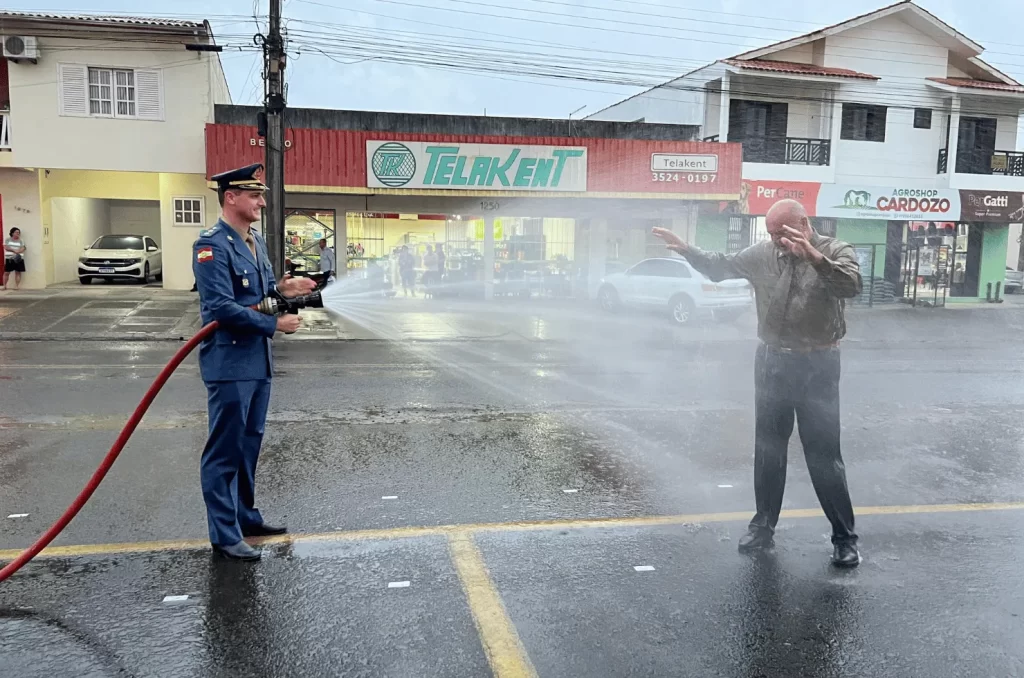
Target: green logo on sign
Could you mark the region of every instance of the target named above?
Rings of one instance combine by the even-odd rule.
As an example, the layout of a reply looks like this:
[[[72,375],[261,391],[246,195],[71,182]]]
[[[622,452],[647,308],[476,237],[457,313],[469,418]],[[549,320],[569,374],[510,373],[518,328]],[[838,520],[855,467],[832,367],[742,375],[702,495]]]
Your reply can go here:
[[[416,169],[416,161],[413,152],[403,144],[390,142],[379,147],[374,153],[372,159],[372,169],[375,176],[383,185],[390,187],[401,187],[413,179]]]

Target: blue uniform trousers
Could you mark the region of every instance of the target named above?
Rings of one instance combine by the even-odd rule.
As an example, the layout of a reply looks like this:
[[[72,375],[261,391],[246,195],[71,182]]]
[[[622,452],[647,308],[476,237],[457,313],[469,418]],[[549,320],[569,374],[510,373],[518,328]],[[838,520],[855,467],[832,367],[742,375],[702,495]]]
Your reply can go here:
[[[209,437],[201,459],[201,485],[207,509],[210,541],[213,545],[227,546],[242,541],[241,527],[262,524],[263,520],[255,505],[255,475],[271,391],[271,380],[262,380],[206,382],[208,391]]]

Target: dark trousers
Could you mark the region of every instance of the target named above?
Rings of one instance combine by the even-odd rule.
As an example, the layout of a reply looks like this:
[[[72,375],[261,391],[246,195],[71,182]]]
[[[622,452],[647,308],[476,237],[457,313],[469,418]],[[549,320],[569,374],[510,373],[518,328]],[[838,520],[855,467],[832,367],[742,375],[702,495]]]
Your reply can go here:
[[[832,543],[855,543],[854,515],[840,449],[840,412],[839,385],[841,368],[840,351],[836,348],[803,353],[784,352],[762,344],[757,350],[755,366],[755,404],[756,410],[755,453],[755,495],[757,512],[749,526],[774,532],[781,511],[787,471],[787,451],[795,420],[799,422],[799,432],[810,477],[819,501],[832,526]]]
[[[271,390],[270,379],[223,382],[207,382],[209,422],[209,437],[201,458],[201,481],[203,494],[207,509],[210,541],[213,545],[228,546],[242,541],[241,527],[262,524],[263,520],[255,505],[255,473],[263,437]]]

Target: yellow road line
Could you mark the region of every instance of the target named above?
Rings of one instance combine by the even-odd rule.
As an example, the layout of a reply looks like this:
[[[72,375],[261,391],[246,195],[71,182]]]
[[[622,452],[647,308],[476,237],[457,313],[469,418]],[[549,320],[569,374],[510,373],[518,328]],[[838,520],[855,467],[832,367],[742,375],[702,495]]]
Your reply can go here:
[[[471,533],[464,531],[451,533],[448,539],[450,554],[456,569],[494,678],[536,678],[536,673],[484,562],[482,555],[473,540]]]
[[[477,523],[430,526],[415,526],[316,533],[297,533],[259,539],[252,542],[268,545],[308,542],[327,542],[389,540],[428,537],[449,537],[454,534],[501,533],[550,530],[570,530],[608,528],[631,528],[746,521],[752,516],[750,511],[653,516],[621,517],[583,519],[562,519],[497,523]],[[89,544],[49,547],[40,554],[38,558],[50,558],[143,552],[194,550],[210,548],[206,540],[171,540],[104,544]],[[871,516],[1024,510],[1024,502],[1000,502],[990,503],[946,504],[858,507],[854,512],[859,516]],[[822,517],[820,508],[783,510],[781,519],[802,519]],[[15,559],[21,550],[0,550],[0,561]]]

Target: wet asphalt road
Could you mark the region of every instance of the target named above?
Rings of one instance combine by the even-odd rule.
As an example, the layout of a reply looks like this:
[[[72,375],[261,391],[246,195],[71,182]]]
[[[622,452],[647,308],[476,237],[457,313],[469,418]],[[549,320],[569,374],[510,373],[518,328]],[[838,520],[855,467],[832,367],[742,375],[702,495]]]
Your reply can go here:
[[[0,588],[0,676],[487,676],[509,653],[484,646],[503,610],[527,660],[539,676],[1023,676],[1020,509],[965,511],[970,506],[864,511],[858,521],[865,561],[852,573],[830,569],[827,533],[794,435],[785,509],[813,509],[782,521],[775,553],[751,559],[734,551],[752,505],[752,325],[667,332],[659,319],[564,316],[555,340],[531,340],[526,330],[554,320],[516,316],[514,333],[486,340],[456,331],[458,310],[396,305],[401,312],[361,317],[389,341],[282,343],[257,495],[264,514],[314,538],[267,545],[263,563],[243,567],[213,561],[204,549],[205,519],[196,471],[205,435],[205,395],[193,358],[174,376],[93,501],[56,542],[66,553],[37,561]],[[863,508],[1021,502],[1023,367],[1017,349],[1024,312],[1012,310],[855,314],[844,354],[844,454],[855,504]],[[0,344],[0,550],[23,548],[48,526],[84,483],[174,345],[166,342],[11,342]],[[473,557],[452,544],[469,538],[490,574],[489,583],[473,579]],[[186,544],[137,545],[117,554],[92,545],[188,539]],[[658,526],[649,516],[693,517]],[[557,527],[522,522],[559,520]],[[605,527],[600,518],[627,519]]]

